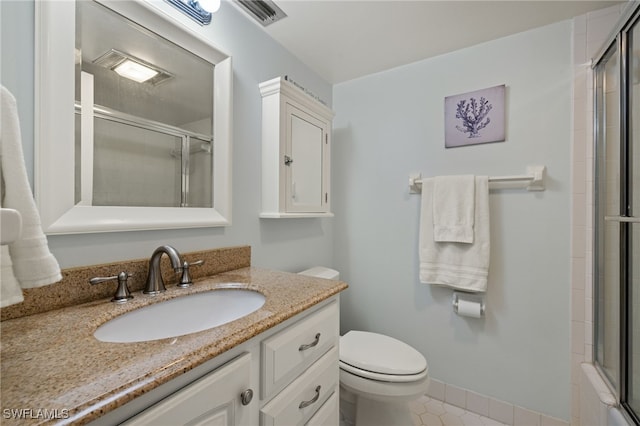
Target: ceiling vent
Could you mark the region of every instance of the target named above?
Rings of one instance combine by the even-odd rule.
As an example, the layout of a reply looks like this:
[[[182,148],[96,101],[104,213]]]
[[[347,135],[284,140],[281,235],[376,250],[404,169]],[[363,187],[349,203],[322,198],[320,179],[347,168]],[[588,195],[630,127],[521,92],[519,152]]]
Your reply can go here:
[[[272,0],[235,0],[245,11],[265,27],[287,16],[282,9],[280,9]]]

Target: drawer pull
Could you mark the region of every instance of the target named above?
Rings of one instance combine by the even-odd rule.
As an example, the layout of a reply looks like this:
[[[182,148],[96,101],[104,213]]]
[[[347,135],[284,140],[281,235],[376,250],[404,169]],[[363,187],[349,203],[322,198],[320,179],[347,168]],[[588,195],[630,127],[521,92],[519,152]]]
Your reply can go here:
[[[313,342],[306,344],[300,345],[299,350],[300,351],[304,351],[311,348],[316,346],[317,345],[318,345],[320,339],[321,333],[317,333]]]
[[[317,401],[319,399],[321,386],[319,384],[315,389],[316,395],[310,400],[306,401],[302,401],[299,405],[299,409],[302,409],[307,407],[311,405]]]

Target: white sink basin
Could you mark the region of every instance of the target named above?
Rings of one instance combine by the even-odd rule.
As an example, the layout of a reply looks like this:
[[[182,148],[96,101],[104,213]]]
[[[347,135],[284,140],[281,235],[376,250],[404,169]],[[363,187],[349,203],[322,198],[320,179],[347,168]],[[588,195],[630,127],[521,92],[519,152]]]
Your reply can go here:
[[[239,289],[222,289],[183,296],[140,308],[115,318],[100,326],[93,335],[100,341],[123,343],[148,341],[179,336],[201,331],[222,325],[247,315],[262,307],[265,302],[265,296],[255,291]]]

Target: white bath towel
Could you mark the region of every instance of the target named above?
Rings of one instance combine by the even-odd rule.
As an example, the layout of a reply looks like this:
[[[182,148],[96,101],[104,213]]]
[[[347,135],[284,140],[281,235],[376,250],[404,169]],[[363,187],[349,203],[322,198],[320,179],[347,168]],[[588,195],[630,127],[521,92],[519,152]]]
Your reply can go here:
[[[473,175],[463,175],[461,176],[438,176],[434,178],[433,197],[433,216],[434,238],[435,242],[450,242],[473,243],[474,239],[475,189],[475,179]]]
[[[434,178],[422,179],[422,195],[419,239],[420,281],[425,283],[448,286],[465,291],[480,292],[486,291],[490,257],[490,234],[488,188],[488,177],[478,175],[475,179],[474,236],[473,243],[441,242],[434,241],[433,224],[433,200]]]
[[[19,239],[2,248],[0,255],[1,276],[0,289],[0,307],[22,302],[21,288],[32,288],[51,284],[62,279],[60,268],[57,261],[49,250],[47,240],[42,230],[40,219],[27,177],[22,145],[16,101],[12,94],[4,87],[0,87],[0,147],[2,190],[0,197],[0,206],[16,209],[22,216],[22,231]]]

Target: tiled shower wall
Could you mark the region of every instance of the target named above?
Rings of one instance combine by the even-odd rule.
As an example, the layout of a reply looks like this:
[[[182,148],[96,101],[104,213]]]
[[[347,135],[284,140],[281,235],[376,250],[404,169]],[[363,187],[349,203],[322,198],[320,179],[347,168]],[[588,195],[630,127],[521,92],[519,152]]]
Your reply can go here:
[[[593,293],[592,289],[593,251],[593,214],[594,206],[593,193],[594,183],[593,166],[594,162],[593,139],[593,76],[591,68],[591,60],[600,50],[611,34],[626,4],[622,4],[574,18],[574,117],[572,153],[572,226],[571,267],[572,311],[572,364],[572,425],[591,425],[597,419],[581,419],[580,380],[582,374],[581,363],[592,363],[593,341]],[[585,401],[584,408],[599,401]]]

